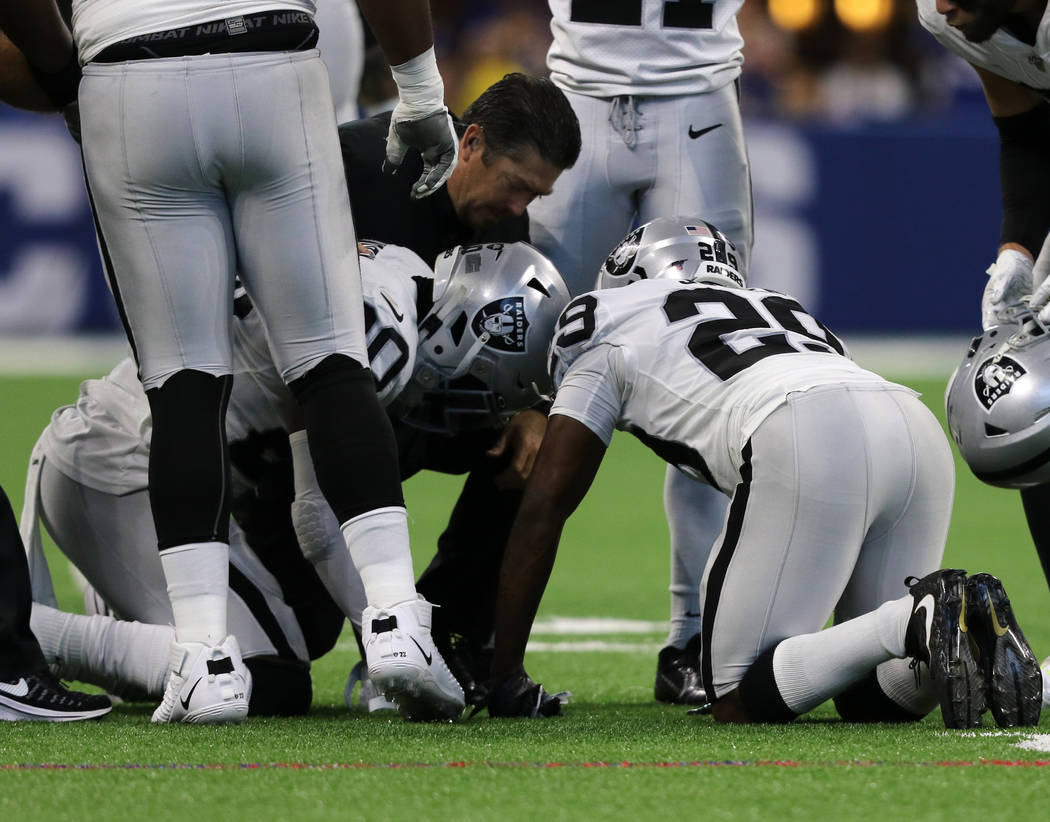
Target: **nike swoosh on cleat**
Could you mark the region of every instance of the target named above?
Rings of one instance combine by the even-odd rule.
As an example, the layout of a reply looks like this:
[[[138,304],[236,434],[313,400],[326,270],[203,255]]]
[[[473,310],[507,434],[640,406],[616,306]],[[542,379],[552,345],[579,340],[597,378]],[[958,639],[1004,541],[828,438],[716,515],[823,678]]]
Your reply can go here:
[[[692,139],[696,139],[701,136],[722,126],[722,122],[702,129],[694,130],[690,124],[688,131],[688,136]]]
[[[429,667],[432,662],[432,655],[428,655],[423,649],[415,638],[410,636],[410,638],[420,651],[426,662]]]
[[[991,615],[992,625],[995,635],[1000,637],[1005,635],[1009,632],[1009,627],[1003,627],[998,620],[996,610],[989,599],[989,608]]]
[[[380,295],[390,308],[398,322],[402,322],[404,318],[403,314],[399,312],[396,306],[386,294],[387,293],[381,291]]]
[[[0,691],[18,697],[26,696],[29,690],[27,681],[22,677],[16,682],[0,682]]]
[[[929,650],[930,635],[932,630],[933,612],[935,604],[934,598],[932,594],[926,594],[915,607],[913,613],[917,613],[920,608],[925,609],[925,630],[926,634],[925,639],[925,643],[928,650]]]
[[[186,698],[184,699],[180,697],[180,701],[184,709],[188,710],[189,702],[196,688],[201,680],[201,678],[197,678],[199,679],[195,682]]]

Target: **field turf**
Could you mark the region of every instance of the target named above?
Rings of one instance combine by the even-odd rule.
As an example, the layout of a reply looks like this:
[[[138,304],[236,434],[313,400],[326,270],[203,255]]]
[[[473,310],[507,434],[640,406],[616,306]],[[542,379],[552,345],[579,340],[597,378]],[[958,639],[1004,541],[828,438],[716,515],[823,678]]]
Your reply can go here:
[[[566,530],[534,640],[541,643],[526,659],[531,674],[554,690],[571,689],[574,697],[563,718],[544,721],[492,720],[483,714],[454,725],[416,725],[346,710],[341,699],[345,675],[358,656],[348,633],[335,652],[315,664],[315,707],[305,720],[250,719],[243,727],[173,727],[148,724],[152,705],[120,705],[102,722],[70,724],[0,723],[0,820],[311,819],[441,820],[672,819],[948,819],[980,809],[1002,820],[1037,815],[1050,792],[1050,718],[1036,732],[999,731],[987,714],[983,730],[945,732],[938,711],[917,725],[860,726],[839,722],[829,704],[789,727],[728,727],[652,702],[652,676],[667,614],[668,552],[661,503],[663,464],[631,438],[618,434],[594,487]],[[1027,533],[1017,494],[982,486],[960,465],[955,510],[945,564],[1002,576],[1026,633],[1040,659],[1050,653],[1050,597]],[[19,509],[28,452],[52,409],[75,398],[77,378],[2,378],[0,382],[0,480]],[[460,479],[432,475],[416,477],[406,486],[418,569],[426,562],[458,490]],[[636,620],[602,624],[605,634],[558,634],[554,617]],[[78,596],[60,560],[51,554],[61,604],[79,610]],[[944,380],[911,381],[939,415]]]

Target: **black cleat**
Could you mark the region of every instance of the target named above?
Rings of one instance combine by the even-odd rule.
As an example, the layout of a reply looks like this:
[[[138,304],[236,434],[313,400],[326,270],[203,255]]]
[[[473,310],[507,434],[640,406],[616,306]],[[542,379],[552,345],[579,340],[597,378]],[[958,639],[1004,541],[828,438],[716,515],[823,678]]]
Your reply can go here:
[[[100,717],[110,712],[112,704],[106,695],[90,694],[69,690],[55,677],[49,673],[22,676],[16,680],[0,682],[0,720],[73,721]]]
[[[433,638],[436,646],[444,658],[451,672],[463,689],[466,705],[484,705],[489,693],[488,680],[492,654],[492,647],[486,647],[474,639],[451,633],[434,633]]]
[[[980,727],[982,714],[986,707],[983,677],[973,655],[966,622],[966,571],[955,569],[944,569],[930,574],[921,579],[910,577],[905,580],[914,599],[913,613],[906,629],[905,652],[912,657],[917,679],[920,675],[918,663],[926,663],[933,679],[945,726],[950,729]]]
[[[664,647],[659,653],[654,689],[655,700],[669,704],[702,705],[709,703],[703,686],[700,671],[700,634],[696,634],[687,643],[684,649],[679,649],[673,646]]]
[[[966,586],[966,619],[975,648],[975,656],[981,668],[985,684],[986,701],[996,722],[1000,727],[1033,726],[1038,725],[1042,704],[1042,675],[1039,664],[1016,620],[1008,597],[1000,580],[993,575],[981,573],[968,578]]]

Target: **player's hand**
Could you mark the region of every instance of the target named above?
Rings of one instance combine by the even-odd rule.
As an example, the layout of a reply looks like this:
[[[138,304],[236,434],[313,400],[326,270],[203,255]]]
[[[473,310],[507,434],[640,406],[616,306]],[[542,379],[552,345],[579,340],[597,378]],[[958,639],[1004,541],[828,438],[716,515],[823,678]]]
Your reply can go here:
[[[532,681],[525,671],[521,670],[493,685],[488,697],[487,707],[491,717],[513,717],[544,718],[562,715],[561,706],[566,695],[548,693],[540,684]]]
[[[1048,234],[1035,261],[1032,274],[1034,290],[1030,302],[1030,308],[1038,313],[1038,318],[1044,325],[1050,322],[1050,234]]]
[[[509,458],[508,466],[494,478],[496,487],[502,490],[522,488],[530,475],[546,430],[547,418],[543,413],[529,408],[515,415],[506,425],[497,441],[485,454],[490,458],[497,459],[503,457]]]
[[[413,117],[405,104],[399,102],[393,111],[386,146],[386,157],[383,168],[386,173],[394,173],[400,167],[409,148],[415,148],[420,152],[423,162],[423,172],[412,188],[411,195],[415,200],[431,195],[443,185],[454,170],[458,157],[458,142],[450,116],[445,105],[423,117]]]
[[[993,326],[1012,321],[1020,311],[1027,309],[1026,298],[1032,295],[1032,274],[1033,262],[1028,256],[1016,250],[1006,249],[1001,252],[995,262],[987,270],[989,277],[982,299],[982,325],[985,330]]]

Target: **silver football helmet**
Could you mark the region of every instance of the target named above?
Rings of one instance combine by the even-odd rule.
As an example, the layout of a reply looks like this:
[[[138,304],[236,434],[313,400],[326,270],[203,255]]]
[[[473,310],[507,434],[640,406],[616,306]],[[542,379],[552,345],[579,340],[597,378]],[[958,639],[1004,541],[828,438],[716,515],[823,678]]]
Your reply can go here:
[[[984,482],[1001,487],[1019,489],[1050,482],[1050,333],[1029,313],[1016,324],[995,326],[973,340],[962,362],[954,373],[947,387],[945,398],[949,430],[962,456],[976,476]]]
[[[620,242],[601,266],[595,288],[600,289],[618,287],[643,279],[667,278],[685,281],[706,282],[732,287],[745,287],[745,277],[739,268],[739,253],[726,235],[713,225],[695,217],[656,218],[636,228]]]
[[[412,378],[402,395],[398,411],[405,422],[428,430],[450,432],[497,426],[516,412],[536,404],[551,390],[545,357],[558,317],[570,298],[567,288],[553,264],[533,246],[522,242],[455,247],[441,255],[435,263],[434,305],[419,323],[417,359]]]

